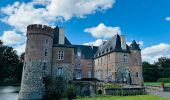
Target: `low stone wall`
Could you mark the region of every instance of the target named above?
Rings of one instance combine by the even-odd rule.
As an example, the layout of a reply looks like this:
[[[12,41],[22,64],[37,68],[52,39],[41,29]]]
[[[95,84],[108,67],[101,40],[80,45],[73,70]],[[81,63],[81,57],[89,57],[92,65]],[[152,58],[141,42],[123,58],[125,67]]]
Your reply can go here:
[[[111,89],[105,89],[106,95],[112,95],[117,96],[121,96],[134,95],[140,95],[145,94],[145,88],[115,88]]]
[[[163,87],[163,91],[170,92],[170,87]]]

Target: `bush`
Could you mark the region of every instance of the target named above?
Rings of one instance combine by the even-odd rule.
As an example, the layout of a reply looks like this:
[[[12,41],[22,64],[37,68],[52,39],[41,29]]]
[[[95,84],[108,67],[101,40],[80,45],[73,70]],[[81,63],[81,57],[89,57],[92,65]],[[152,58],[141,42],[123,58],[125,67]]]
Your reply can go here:
[[[106,83],[108,84],[105,84],[105,88],[107,89],[118,88],[122,88],[122,86],[117,84],[110,83]]]
[[[74,85],[70,85],[67,89],[65,93],[65,96],[69,99],[67,100],[71,100],[76,97],[75,85],[74,87]]]
[[[158,82],[169,83],[170,83],[170,78],[160,78],[156,81]]]

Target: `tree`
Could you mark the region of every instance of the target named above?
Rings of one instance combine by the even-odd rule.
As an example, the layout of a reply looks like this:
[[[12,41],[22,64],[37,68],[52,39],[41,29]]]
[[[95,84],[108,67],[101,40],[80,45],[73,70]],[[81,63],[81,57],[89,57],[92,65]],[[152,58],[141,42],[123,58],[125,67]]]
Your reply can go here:
[[[159,66],[159,74],[161,78],[170,78],[170,59],[165,57],[162,57],[157,60],[159,61],[154,64],[158,66]]]
[[[46,92],[44,96],[43,100],[61,100],[62,95],[64,91],[65,85],[64,83],[66,82],[64,81],[63,77],[58,77],[50,76],[46,76],[48,77],[44,77],[45,89],[46,87]]]
[[[20,81],[21,75],[20,78],[18,74],[21,74],[22,73],[21,69],[22,70],[23,63],[21,61],[20,63],[19,57],[16,52],[13,48],[8,46],[4,46],[2,45],[3,43],[0,39],[0,45],[1,43],[0,50],[0,81],[3,82],[3,81],[12,79],[13,80]]]
[[[143,73],[144,81],[147,82],[152,82],[157,81],[157,78],[158,80],[160,76],[159,75],[159,67],[157,65],[151,64],[147,62],[143,62],[142,65],[143,69]]]

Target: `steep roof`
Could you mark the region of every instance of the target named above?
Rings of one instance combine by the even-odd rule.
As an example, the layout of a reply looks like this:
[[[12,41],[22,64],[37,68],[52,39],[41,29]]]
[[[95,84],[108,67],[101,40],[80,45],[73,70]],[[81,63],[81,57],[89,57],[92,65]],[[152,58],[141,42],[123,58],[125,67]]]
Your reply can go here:
[[[75,48],[75,52],[76,54],[79,49],[81,50],[81,53],[85,60],[86,59],[93,59],[94,55],[96,52],[98,48],[98,47],[95,46],[91,47],[93,46],[79,45],[73,45]]]
[[[112,37],[112,39],[105,42],[100,46],[99,47],[95,55],[95,57],[98,57],[106,54],[112,52],[131,52],[129,51],[129,47],[130,46],[126,45],[126,50],[123,50],[121,46],[121,39],[120,35],[116,34],[116,35]]]
[[[139,46],[139,44],[137,44],[135,40],[133,40],[131,46],[130,45],[130,50],[141,50]]]
[[[58,44],[59,38],[59,28],[60,27],[56,26],[53,31],[54,36],[53,43],[54,45]],[[65,44],[63,45],[71,45],[71,44],[67,38],[65,36]]]

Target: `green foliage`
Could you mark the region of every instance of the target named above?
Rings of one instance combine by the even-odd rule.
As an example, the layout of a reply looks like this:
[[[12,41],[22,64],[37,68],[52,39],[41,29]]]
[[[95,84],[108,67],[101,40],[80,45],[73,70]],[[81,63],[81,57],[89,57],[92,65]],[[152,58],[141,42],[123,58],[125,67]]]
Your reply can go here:
[[[161,82],[145,82],[144,85],[147,86],[161,86]],[[165,86],[170,86],[170,83],[165,83]]]
[[[78,100],[169,100],[169,98],[165,98],[157,96],[151,95],[141,95],[139,96],[102,96],[90,98],[88,97],[77,99]]]
[[[71,84],[71,86],[70,84],[65,93],[65,95],[69,100],[71,100],[76,97],[76,95],[75,86]]]
[[[64,83],[64,79],[61,77],[48,76],[44,78],[45,85],[46,89],[46,92],[44,96],[44,100],[61,100],[63,92],[64,92],[65,84],[62,83]]]
[[[107,83],[104,85],[106,89],[118,88],[122,88],[122,86],[118,84],[108,83]]]
[[[156,81],[158,82],[169,83],[170,83],[170,78],[160,78]]]
[[[12,47],[4,46],[0,46],[0,82],[3,82],[4,84],[4,81],[7,82],[9,81],[10,82],[14,80],[16,80],[18,82],[22,81],[21,80],[22,72],[23,62],[20,61],[19,57],[16,52]]]
[[[147,62],[143,62],[142,66],[143,68],[143,73],[144,81],[147,82],[155,82],[160,78],[170,78],[170,59],[168,58],[162,57],[158,59],[158,62],[156,62],[153,64],[151,64]]]

